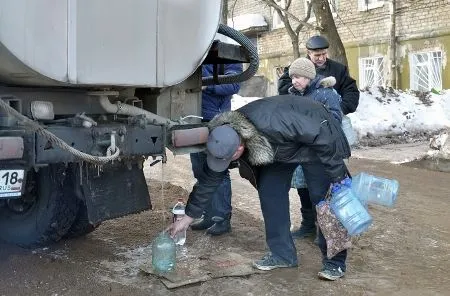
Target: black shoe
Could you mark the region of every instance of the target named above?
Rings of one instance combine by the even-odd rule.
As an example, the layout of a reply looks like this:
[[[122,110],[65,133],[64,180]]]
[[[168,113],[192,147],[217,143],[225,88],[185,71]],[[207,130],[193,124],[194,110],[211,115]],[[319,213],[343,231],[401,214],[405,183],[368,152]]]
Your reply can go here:
[[[299,229],[291,233],[293,238],[296,239],[301,239],[314,236],[316,233],[316,228],[315,226],[311,227],[306,227],[308,226],[301,225]]]
[[[339,267],[337,267],[325,264],[322,269],[318,274],[319,279],[334,281],[344,276],[345,274],[345,272]]]
[[[275,257],[271,254],[270,253],[265,255],[262,259],[253,261],[252,266],[257,269],[261,270],[266,271],[272,270],[278,268],[282,268],[297,267],[297,263],[289,264],[286,263],[279,259]]]
[[[200,230],[204,230],[209,228],[214,225],[214,222],[208,217],[204,217],[198,221],[191,224],[191,229],[195,231]]]
[[[223,219],[225,218],[215,216],[211,219],[215,222],[211,227],[210,226],[206,232],[208,234],[214,236],[223,235],[221,234],[227,233],[231,231],[231,226],[230,219]]]

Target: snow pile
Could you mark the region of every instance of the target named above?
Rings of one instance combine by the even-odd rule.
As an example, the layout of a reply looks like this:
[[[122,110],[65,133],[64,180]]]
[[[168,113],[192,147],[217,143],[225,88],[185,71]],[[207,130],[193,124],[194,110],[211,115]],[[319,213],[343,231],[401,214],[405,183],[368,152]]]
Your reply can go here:
[[[258,99],[260,99],[260,97],[244,97],[237,95],[233,95],[231,101],[231,106],[232,110],[235,110],[249,103]]]
[[[431,148],[428,152],[428,156],[439,158],[450,159],[450,139],[449,135],[450,131],[446,132],[443,132],[438,135],[433,136],[430,140],[430,148]]]
[[[421,132],[433,132],[450,127],[450,91],[440,95],[431,93],[427,94],[422,93],[417,95],[411,93],[399,91],[385,91],[383,88],[373,87],[368,90],[361,92],[359,105],[357,111],[348,115],[351,119],[353,127],[360,138],[368,135],[377,136],[395,135],[402,134],[406,132],[412,133]]]

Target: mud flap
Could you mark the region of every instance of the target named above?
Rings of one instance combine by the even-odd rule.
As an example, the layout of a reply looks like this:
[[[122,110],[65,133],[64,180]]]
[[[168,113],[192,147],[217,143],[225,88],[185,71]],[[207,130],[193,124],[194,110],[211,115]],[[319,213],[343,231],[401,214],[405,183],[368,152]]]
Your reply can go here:
[[[100,173],[97,168],[91,166],[85,167],[81,170],[81,188],[86,204],[88,214],[89,222],[95,225],[105,220],[116,218],[126,215],[140,212],[151,208],[150,196],[142,168],[136,164],[130,165],[119,163],[113,166],[104,167]]]

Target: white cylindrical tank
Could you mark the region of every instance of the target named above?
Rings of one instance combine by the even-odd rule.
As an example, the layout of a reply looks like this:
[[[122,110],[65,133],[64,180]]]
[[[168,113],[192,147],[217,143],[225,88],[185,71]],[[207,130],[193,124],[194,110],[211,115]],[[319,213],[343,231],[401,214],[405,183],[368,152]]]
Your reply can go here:
[[[216,33],[220,18],[221,0],[38,0],[15,0],[13,1],[0,1],[0,82],[18,85],[59,85],[70,84],[76,86],[127,86],[160,87],[173,85],[189,77],[201,63],[207,53]]]

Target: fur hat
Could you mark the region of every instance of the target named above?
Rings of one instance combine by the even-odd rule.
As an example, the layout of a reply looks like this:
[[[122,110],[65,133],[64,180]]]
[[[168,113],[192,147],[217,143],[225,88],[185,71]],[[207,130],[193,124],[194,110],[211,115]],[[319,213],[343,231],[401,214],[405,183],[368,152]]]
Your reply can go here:
[[[297,75],[303,77],[305,77],[311,79],[311,80],[315,78],[316,74],[316,70],[314,64],[309,59],[305,58],[298,58],[290,65],[289,72],[289,77],[293,78],[292,77],[293,75]]]

